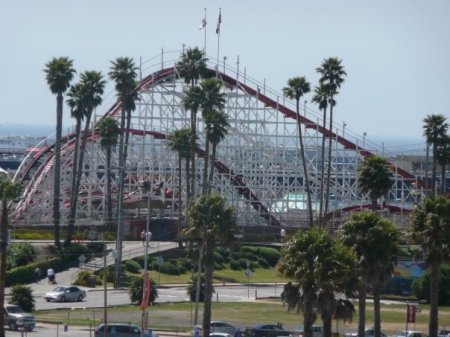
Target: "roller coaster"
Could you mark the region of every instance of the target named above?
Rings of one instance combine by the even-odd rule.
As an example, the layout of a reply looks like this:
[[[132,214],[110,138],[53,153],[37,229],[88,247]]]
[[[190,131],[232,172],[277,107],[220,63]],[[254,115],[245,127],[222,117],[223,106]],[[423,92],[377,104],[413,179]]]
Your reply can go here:
[[[228,115],[230,126],[226,138],[219,144],[214,162],[215,169],[212,191],[226,197],[229,205],[235,207],[238,224],[242,226],[306,226],[308,222],[302,165],[299,146],[298,125],[302,126],[307,164],[310,175],[314,211],[318,208],[320,185],[326,181],[321,175],[322,165],[331,165],[329,212],[326,225],[332,227],[350,212],[367,208],[370,203],[368,195],[362,195],[358,189],[358,170],[364,158],[374,155],[386,157],[394,175],[390,192],[380,203],[380,210],[391,214],[401,226],[405,225],[406,217],[413,204],[423,196],[427,187],[424,180],[410,172],[412,165],[390,153],[340,125],[335,123],[331,129],[323,126],[322,115],[304,106],[297,115],[294,102],[288,100],[280,93],[248,76],[245,69],[239,70],[239,61],[237,70],[227,65],[208,63],[208,74],[222,82],[226,101],[224,112]],[[154,217],[176,220],[186,206],[186,191],[179,188],[178,154],[169,149],[167,137],[176,130],[190,127],[190,113],[184,110],[181,101],[186,85],[175,67],[180,52],[163,53],[140,65],[139,100],[132,115],[128,153],[123,184],[125,220],[139,217],[141,212],[151,211]],[[14,180],[21,182],[26,186],[22,197],[12,204],[12,219],[15,224],[43,223],[52,221],[54,166],[54,144],[41,148],[27,157],[17,171]],[[86,223],[103,221],[106,213],[106,199],[105,154],[100,144],[97,122],[108,116],[120,119],[122,111],[120,103],[111,97],[109,103],[105,101],[103,110],[95,113],[85,153],[84,168],[77,207],[77,219]],[[72,156],[75,144],[75,132],[63,136],[61,159],[61,217],[67,218],[71,194]],[[196,170],[192,175],[199,191],[204,163],[204,120],[198,115],[197,122],[198,138],[196,152]],[[120,181],[118,171],[118,151],[114,151],[112,157],[112,190],[116,206]],[[323,136],[332,139],[332,157],[321,163],[321,141]],[[152,187],[149,194],[142,189],[142,181],[149,181]]]

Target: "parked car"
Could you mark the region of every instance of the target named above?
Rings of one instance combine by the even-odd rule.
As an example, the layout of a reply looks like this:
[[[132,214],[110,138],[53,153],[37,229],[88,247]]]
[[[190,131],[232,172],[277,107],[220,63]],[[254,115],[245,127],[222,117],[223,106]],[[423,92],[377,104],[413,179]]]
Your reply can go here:
[[[450,330],[443,329],[445,330],[441,330],[438,334],[438,337],[450,337],[449,334],[450,336]]]
[[[285,336],[289,336],[289,331],[284,330],[281,325],[282,324],[257,324],[252,327],[249,327],[245,328],[244,335],[246,337],[270,337]]]
[[[106,337],[137,337],[141,336],[141,327],[137,325],[126,323],[107,323],[107,332]],[[95,331],[95,337],[104,337],[104,324],[100,324]],[[158,335],[152,332],[151,335],[147,332],[144,332],[144,336],[149,337],[159,337]]]
[[[428,335],[420,331],[401,331],[397,333],[393,336],[400,337],[428,337]]]
[[[230,324],[227,323],[222,321],[211,321],[211,324],[210,333],[225,333],[230,335],[235,336],[236,333],[238,329]],[[199,332],[198,336],[203,336],[203,327],[200,323],[199,325],[195,325],[191,333],[192,336],[195,336],[195,332],[197,331]]]
[[[75,286],[58,286],[52,290],[54,291],[49,292],[44,295],[44,299],[48,302],[53,301],[65,302],[66,301],[82,301],[86,296],[86,291],[79,288]]]
[[[358,329],[354,329],[344,334],[345,336],[346,337],[357,337],[358,335]],[[373,337],[375,334],[374,328],[369,328],[365,329],[365,337]],[[381,337],[388,337],[385,333],[381,332]]]
[[[290,331],[289,337],[299,337],[303,336],[304,332],[304,325],[301,325]],[[318,325],[314,325],[312,326],[313,332],[313,337],[323,337],[323,327]]]
[[[32,315],[24,311],[20,306],[7,304],[4,308],[4,325],[8,326],[10,330],[16,331],[20,327],[24,327],[28,331],[32,331],[36,324],[36,318]]]
[[[214,333],[210,333],[209,337],[234,337],[234,336],[227,333],[213,332]]]

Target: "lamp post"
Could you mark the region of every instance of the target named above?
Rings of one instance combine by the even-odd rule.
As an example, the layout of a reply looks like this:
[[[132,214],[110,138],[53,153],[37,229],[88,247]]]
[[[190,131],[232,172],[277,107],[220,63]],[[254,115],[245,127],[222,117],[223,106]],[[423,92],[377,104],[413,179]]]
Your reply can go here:
[[[145,247],[144,269],[143,286],[143,302],[145,299],[146,303],[141,303],[142,309],[141,337],[144,337],[144,333],[146,326],[146,317],[147,313],[146,309],[148,304],[148,300],[150,295],[146,296],[145,292],[150,292],[150,289],[147,289],[147,287],[150,288],[150,282],[148,272],[148,259],[149,237],[148,237],[150,218],[150,206],[151,208],[150,197],[151,192],[150,183],[146,180],[143,184],[144,191],[148,192],[147,193],[147,219],[146,224]]]
[[[347,125],[344,121],[343,123],[343,138],[345,138],[345,129]]]
[[[365,142],[367,134],[365,131],[363,134],[363,148],[365,148]]]
[[[226,59],[227,61],[227,56],[223,56],[223,73],[225,73],[225,67],[226,69],[225,64]]]

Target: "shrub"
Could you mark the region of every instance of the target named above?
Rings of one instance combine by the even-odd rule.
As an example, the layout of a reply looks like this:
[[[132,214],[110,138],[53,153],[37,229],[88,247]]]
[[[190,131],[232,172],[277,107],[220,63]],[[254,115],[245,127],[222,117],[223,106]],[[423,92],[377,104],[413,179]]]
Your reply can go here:
[[[132,304],[136,303],[141,304],[143,295],[143,277],[141,276],[136,276],[132,281],[129,290],[129,297]],[[155,282],[151,277],[150,280],[150,292],[149,303],[147,304],[154,304],[155,301],[158,296],[158,291],[156,287]]]
[[[253,261],[249,261],[249,260],[245,258],[242,258],[238,260],[238,262],[241,268],[242,269],[247,270],[245,269],[250,268],[253,272],[255,268],[255,263]],[[249,264],[249,267],[246,266]]]
[[[235,260],[230,260],[229,266],[230,264],[230,269],[238,271],[241,270],[241,266],[239,262]]]
[[[223,264],[225,261],[222,255],[216,251],[214,253],[214,259],[215,263],[219,264]]]
[[[411,287],[413,293],[418,300],[425,300],[428,304],[430,300],[430,271],[428,268],[421,276],[413,281]],[[438,306],[450,305],[450,267],[446,266],[441,268],[439,275],[439,289]]]
[[[36,253],[34,248],[31,244],[27,243],[12,243],[9,248],[7,256],[7,270],[21,266],[24,266],[31,262],[35,259]]]
[[[139,264],[141,268],[145,268],[145,255],[141,256],[139,256],[132,259],[135,261]],[[150,260],[151,259],[147,260],[150,261]]]
[[[53,268],[56,273],[61,271],[67,268],[66,262],[65,264],[60,257],[58,257],[39,263],[35,263],[29,264],[25,266],[18,267],[6,272],[6,285],[7,287],[11,286],[15,284],[22,284],[31,283],[35,282],[34,277],[34,268],[39,267],[44,274],[49,267]]]
[[[224,262],[223,263],[229,262],[230,251],[226,249],[222,248],[219,248],[215,251],[218,253],[222,256]]]
[[[20,306],[25,312],[32,312],[35,308],[35,302],[34,298],[32,294],[32,287],[19,284],[15,284],[10,290],[9,296],[11,296],[8,303]]]
[[[161,270],[160,272],[165,274],[172,275],[179,275],[181,274],[180,271],[177,266],[169,262],[165,262],[161,264]]]
[[[242,258],[245,258],[245,254],[243,252],[239,251],[240,252],[233,252],[230,254],[230,258],[233,260],[238,260]]]
[[[252,253],[253,255],[257,255],[259,253],[259,249],[258,247],[250,246],[243,246],[241,249],[242,252],[247,253]]]
[[[260,267],[267,269],[271,268],[270,267],[269,263],[264,259],[263,258],[259,258],[257,262]]]
[[[197,273],[191,276],[189,283],[186,289],[187,290],[187,294],[192,302],[196,302],[197,282]],[[201,275],[200,287],[199,302],[204,302],[205,288],[205,279],[204,275]],[[212,292],[215,293],[214,289],[213,287]]]
[[[126,267],[127,271],[131,272],[132,273],[139,273],[141,269],[141,267],[139,263],[133,260],[126,260],[123,262]]]
[[[280,258],[280,254],[278,250],[274,248],[259,247],[259,257],[263,258],[264,259],[268,262],[270,266],[275,267],[278,262]]]

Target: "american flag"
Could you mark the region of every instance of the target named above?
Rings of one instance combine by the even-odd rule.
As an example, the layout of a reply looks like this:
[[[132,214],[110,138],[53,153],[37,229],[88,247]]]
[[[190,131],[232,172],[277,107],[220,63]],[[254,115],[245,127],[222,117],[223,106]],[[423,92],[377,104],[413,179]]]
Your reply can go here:
[[[202,21],[199,27],[199,31],[200,30],[207,26],[206,13],[203,17]]]
[[[216,34],[219,34],[220,32],[220,26],[222,21],[221,20],[221,12],[219,12],[218,22],[217,25],[216,30]]]

